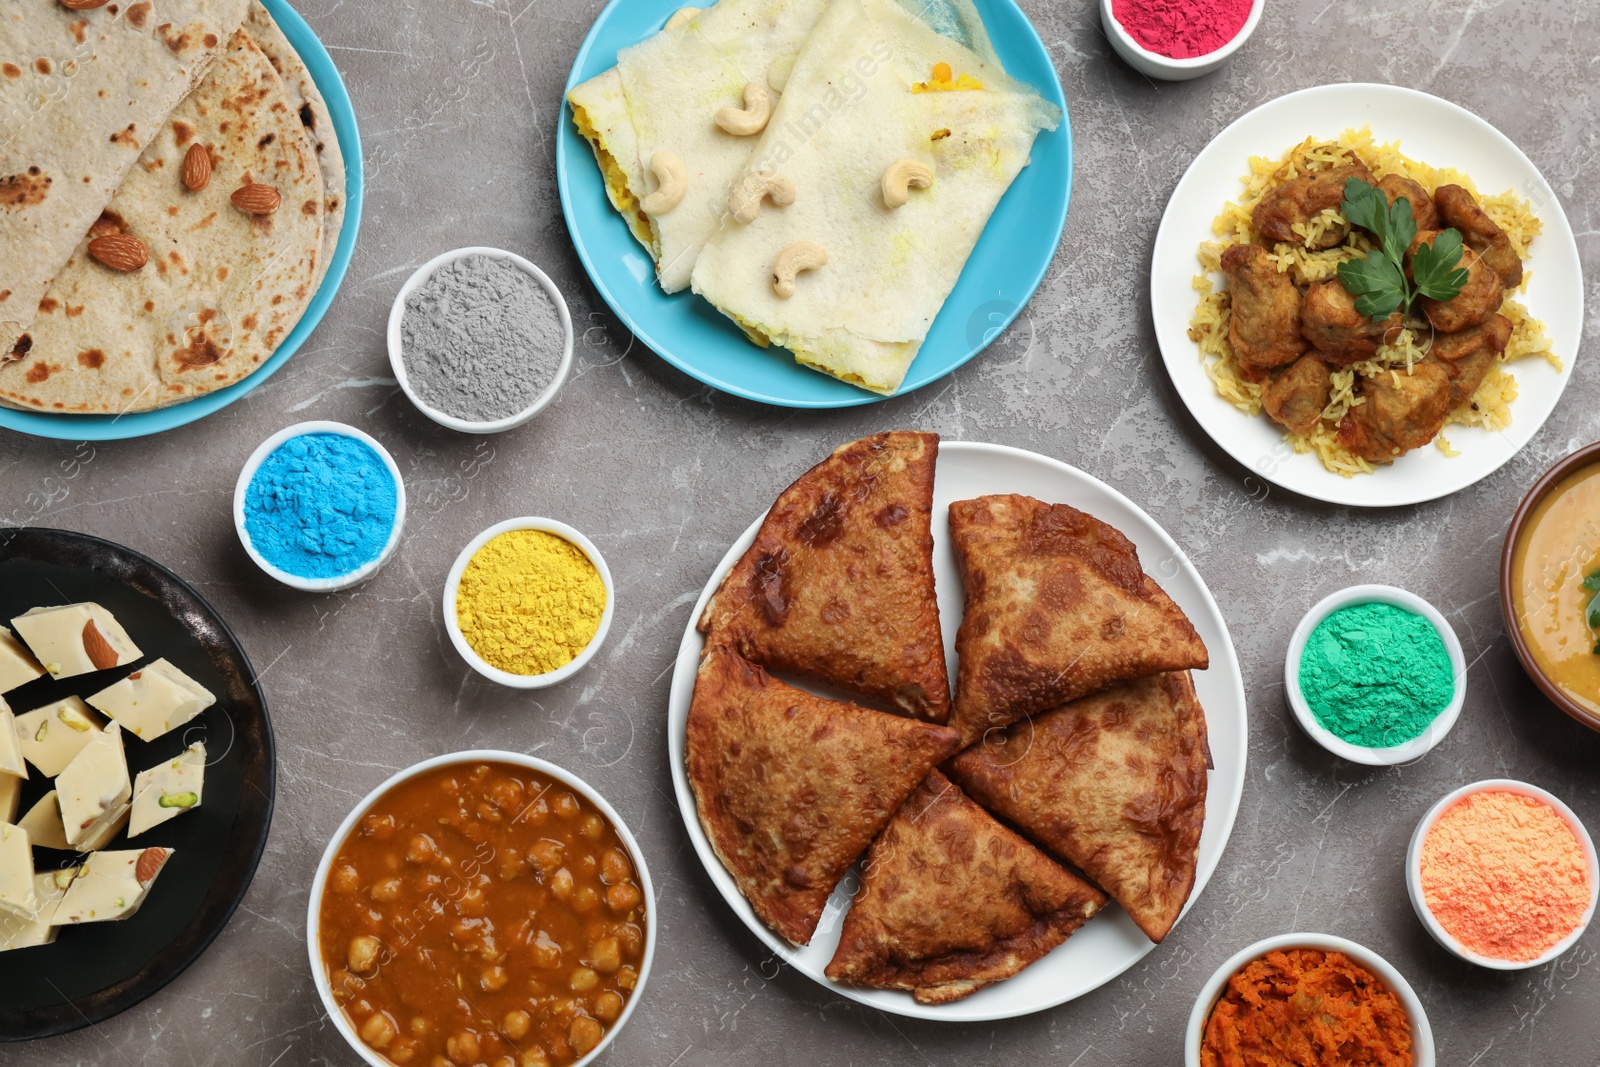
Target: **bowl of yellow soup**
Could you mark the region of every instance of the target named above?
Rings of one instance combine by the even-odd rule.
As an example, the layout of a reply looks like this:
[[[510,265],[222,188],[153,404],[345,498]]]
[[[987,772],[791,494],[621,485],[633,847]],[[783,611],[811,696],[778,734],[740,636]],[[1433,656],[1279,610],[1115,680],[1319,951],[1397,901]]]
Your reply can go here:
[[[1555,465],[1530,490],[1512,519],[1502,554],[1500,588],[1502,608],[1511,642],[1525,670],[1549,699],[1571,717],[1600,732],[1600,550],[1600,442],[1575,451]]]

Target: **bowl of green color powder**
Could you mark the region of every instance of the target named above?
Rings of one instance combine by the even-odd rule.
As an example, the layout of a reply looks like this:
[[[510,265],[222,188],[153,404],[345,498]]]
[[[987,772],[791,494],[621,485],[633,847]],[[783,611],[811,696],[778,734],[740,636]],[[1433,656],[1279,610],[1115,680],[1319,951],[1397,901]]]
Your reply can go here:
[[[1419,758],[1442,740],[1458,719],[1465,697],[1466,663],[1459,639],[1447,620],[1429,603],[1406,590],[1384,585],[1356,585],[1327,597],[1310,609],[1290,639],[1285,668],[1285,685],[1290,705],[1304,730],[1328,751],[1353,762],[1376,766],[1395,765]]]
[[[569,311],[558,288],[538,267],[522,257],[498,248],[475,246],[444,253],[420,267],[401,288],[388,320],[387,342],[393,372],[404,393],[425,416],[450,429],[475,434],[499,433],[525,424],[551,404],[568,375],[573,361],[573,331]]]

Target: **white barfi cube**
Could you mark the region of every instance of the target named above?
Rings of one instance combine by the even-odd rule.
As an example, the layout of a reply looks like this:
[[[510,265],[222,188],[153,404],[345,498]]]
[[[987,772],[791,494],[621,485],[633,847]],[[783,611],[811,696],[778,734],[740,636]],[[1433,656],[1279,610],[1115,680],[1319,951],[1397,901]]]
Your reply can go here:
[[[153,847],[144,849],[99,852],[87,859],[57,909],[55,922],[62,925],[125,919],[136,912],[162,869],[173,853],[172,849]]]
[[[139,773],[136,777],[128,835],[131,839],[151,828],[199,806],[202,798],[206,760],[205,744],[197,742],[176,758],[162,763]]]
[[[0,774],[0,822],[15,823],[21,794],[26,779],[8,774]]]
[[[143,654],[110,612],[97,603],[84,602],[54,607],[35,608],[11,620],[12,627],[45,670],[54,678],[67,678],[129,664]]]
[[[63,850],[67,850],[71,847],[66,837],[59,807],[57,790],[52,789],[37,801],[17,824],[27,833],[32,846]]]
[[[44,675],[45,670],[28,650],[9,629],[0,626],[0,693],[6,693]]]
[[[14,714],[4,699],[0,696],[0,773],[25,778],[28,773],[21,750],[19,737]]]
[[[0,823],[0,914],[11,913],[29,914],[31,910],[34,870],[31,847],[28,836],[24,830],[10,823]]]
[[[100,834],[105,825],[118,819],[131,799],[132,791],[123,745],[121,727],[112,722],[96,735],[57,777],[56,786],[63,825],[69,844],[75,846]]]
[[[23,756],[45,777],[56,777],[72,760],[102,730],[106,720],[93,711],[78,697],[73,696],[20,715],[16,716],[16,731]]]
[[[217,697],[165,659],[158,659],[88,698],[88,704],[113,719],[142,740],[151,741],[188,722],[215,703]]]
[[[48,944],[55,940],[58,928],[55,922],[56,912],[77,872],[77,866],[69,866],[58,870],[37,872],[34,878],[33,906],[30,915],[14,914],[0,915],[0,952]]]

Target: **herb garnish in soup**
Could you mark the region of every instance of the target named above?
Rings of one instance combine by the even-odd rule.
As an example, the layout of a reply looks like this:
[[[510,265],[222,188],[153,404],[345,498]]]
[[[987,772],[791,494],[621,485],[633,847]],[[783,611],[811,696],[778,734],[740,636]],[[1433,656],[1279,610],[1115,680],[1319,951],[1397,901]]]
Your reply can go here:
[[[530,769],[501,763],[447,765],[399,783],[380,798],[341,845],[329,873],[320,908],[320,949],[333,992],[362,1041],[395,1064],[434,1067],[564,1067],[593,1050],[618,1020],[637,985],[645,946],[646,902],[627,848],[612,825],[589,802],[561,783]]]

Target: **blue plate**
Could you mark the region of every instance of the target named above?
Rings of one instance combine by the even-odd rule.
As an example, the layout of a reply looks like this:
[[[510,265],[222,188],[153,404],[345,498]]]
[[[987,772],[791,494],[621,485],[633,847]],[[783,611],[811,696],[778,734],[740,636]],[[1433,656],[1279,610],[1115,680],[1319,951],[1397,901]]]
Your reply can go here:
[[[638,338],[683,372],[722,391],[766,403],[798,408],[832,408],[868,404],[885,398],[799,366],[787,350],[754,347],[734,324],[701,299],[687,292],[668,297],[657,287],[652,261],[608,202],[592,150],[573,125],[569,106],[564,103],[557,149],[558,184],[568,228],[587,273],[608,305]],[[1000,58],[1009,75],[1032,86],[1063,110],[1060,128],[1039,135],[1030,159],[999,204],[901,386],[902,394],[945,376],[980,352],[1018,315],[1043,278],[1059,242],[1067,211],[1072,171],[1071,134],[1061,85],[1048,53],[1026,16],[1011,0],[975,0]],[[613,67],[618,50],[656,32],[683,0],[610,0],[579,50],[567,89]]]
[[[0,408],[0,427],[48,438],[78,441],[122,440],[154,434],[188,424],[225,407],[259,386],[291,357],[320,322],[346,273],[360,227],[364,184],[360,140],[355,116],[344,84],[327,51],[302,18],[283,0],[262,1],[303,61],[326,102],[346,165],[345,218],[334,256],[318,290],[296,327],[263,365],[246,378],[226,388],[161,410],[112,416],[60,415]]]

